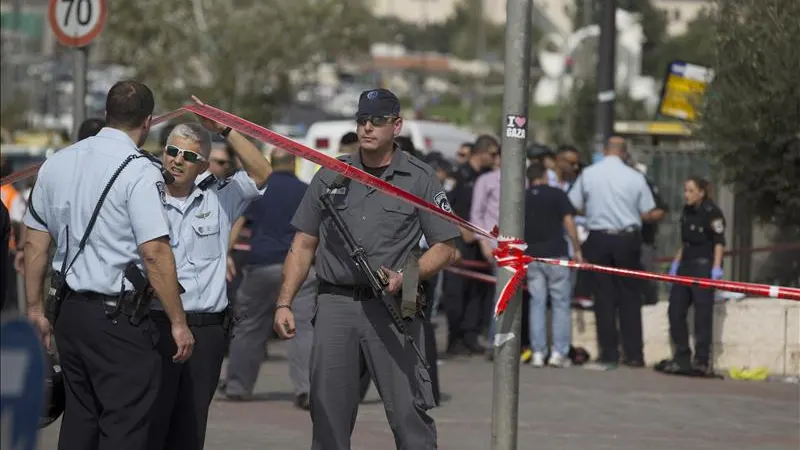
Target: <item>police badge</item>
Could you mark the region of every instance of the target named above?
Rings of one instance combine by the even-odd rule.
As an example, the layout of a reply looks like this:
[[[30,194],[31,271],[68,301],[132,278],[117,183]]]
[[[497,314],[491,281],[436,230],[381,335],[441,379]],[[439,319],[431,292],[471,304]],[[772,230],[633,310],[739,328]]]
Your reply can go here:
[[[724,231],[724,220],[720,218],[721,219],[716,219],[711,222],[711,227],[714,232],[718,234],[722,234]]]
[[[449,213],[453,213],[451,207],[447,199],[445,192],[440,192],[434,196],[434,200],[435,204],[441,209]]]
[[[157,182],[156,183],[156,187],[159,193],[160,199],[163,205],[166,205],[166,199],[165,186],[163,182],[159,181]]]

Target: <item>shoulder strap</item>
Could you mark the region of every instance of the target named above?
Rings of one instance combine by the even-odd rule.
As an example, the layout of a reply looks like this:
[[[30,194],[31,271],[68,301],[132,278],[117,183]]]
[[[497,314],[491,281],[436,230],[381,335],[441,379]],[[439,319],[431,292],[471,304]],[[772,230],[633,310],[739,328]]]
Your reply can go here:
[[[84,248],[91,232],[99,215],[100,210],[112,186],[123,170],[129,163],[136,159],[144,157],[146,156],[139,154],[137,155],[129,155],[118,168],[112,176],[102,192],[93,212],[86,229],[82,237],[75,255],[67,267],[62,272],[64,275],[70,269]]]

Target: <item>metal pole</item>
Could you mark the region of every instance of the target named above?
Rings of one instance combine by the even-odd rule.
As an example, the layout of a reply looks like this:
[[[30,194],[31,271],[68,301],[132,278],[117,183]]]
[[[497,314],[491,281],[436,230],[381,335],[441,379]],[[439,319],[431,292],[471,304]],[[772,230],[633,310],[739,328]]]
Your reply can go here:
[[[615,58],[616,28],[615,20],[616,6],[616,0],[603,0],[601,8],[599,51],[599,56],[597,66],[597,101],[595,131],[595,152],[601,152],[605,141],[613,132],[615,90],[614,79],[616,63]]]
[[[87,74],[88,46],[78,48],[74,50],[74,66],[73,70],[74,84],[73,95],[74,93],[73,120],[73,139],[77,141],[78,131],[79,127],[86,117],[86,106]]]
[[[532,17],[532,0],[507,0],[504,96],[503,108],[505,115],[504,127],[505,133],[502,143],[504,163],[501,170],[500,230],[503,236],[522,237],[524,230],[524,173],[526,165],[527,117],[530,94],[531,37]],[[521,290],[517,290],[503,315],[497,320],[494,347],[493,407],[492,422],[492,450],[517,450],[520,338],[521,322],[520,318],[522,297]],[[497,270],[496,300],[503,286],[509,281],[510,273],[504,270]]]

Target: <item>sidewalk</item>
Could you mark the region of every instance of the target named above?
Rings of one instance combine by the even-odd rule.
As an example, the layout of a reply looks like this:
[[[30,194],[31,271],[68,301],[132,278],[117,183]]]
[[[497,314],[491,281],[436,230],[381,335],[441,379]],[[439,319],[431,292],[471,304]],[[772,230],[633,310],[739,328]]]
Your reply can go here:
[[[800,386],[793,384],[727,381],[671,377],[658,374],[649,369],[619,369],[608,373],[579,369],[535,369],[523,365],[520,378],[519,450],[752,450],[797,450],[800,446]],[[232,403],[217,399],[212,404],[206,449],[245,450],[279,449],[284,450],[306,450],[310,449],[311,429],[308,414],[293,407],[284,344],[278,343],[270,346],[271,360],[263,365],[257,388],[258,400],[248,403]],[[491,448],[492,366],[481,358],[464,358],[445,362],[440,368],[445,404],[433,411],[439,430],[439,449],[444,450],[487,450]],[[394,441],[374,387],[361,407],[353,439],[353,450],[394,449]],[[40,439],[40,449],[55,449],[59,423],[46,428]]]

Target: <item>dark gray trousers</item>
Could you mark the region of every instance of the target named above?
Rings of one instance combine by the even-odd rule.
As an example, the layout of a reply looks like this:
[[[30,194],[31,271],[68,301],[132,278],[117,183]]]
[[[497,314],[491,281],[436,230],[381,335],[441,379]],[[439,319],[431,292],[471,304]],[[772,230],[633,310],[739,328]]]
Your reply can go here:
[[[282,264],[261,266],[248,266],[243,269],[243,279],[237,293],[237,300],[234,306],[234,316],[236,320],[233,328],[227,372],[226,394],[249,398],[252,394],[263,358],[265,346],[273,324],[274,308],[282,280]],[[292,309],[295,316],[296,336],[290,340],[289,359],[289,372],[296,395],[309,392],[309,363],[313,333],[311,322],[315,306],[317,283],[315,271],[312,267],[308,276],[294,300]]]
[[[322,293],[317,300],[311,361],[311,382],[310,401],[313,430],[312,450],[349,450],[360,399],[361,371],[365,364],[383,401],[386,413],[398,450],[431,450],[437,448],[435,423],[426,411],[433,407],[432,389],[429,375],[421,366],[413,349],[396,330],[384,306],[377,300],[356,301],[349,297]],[[406,322],[420,349],[426,348],[420,319]]]

